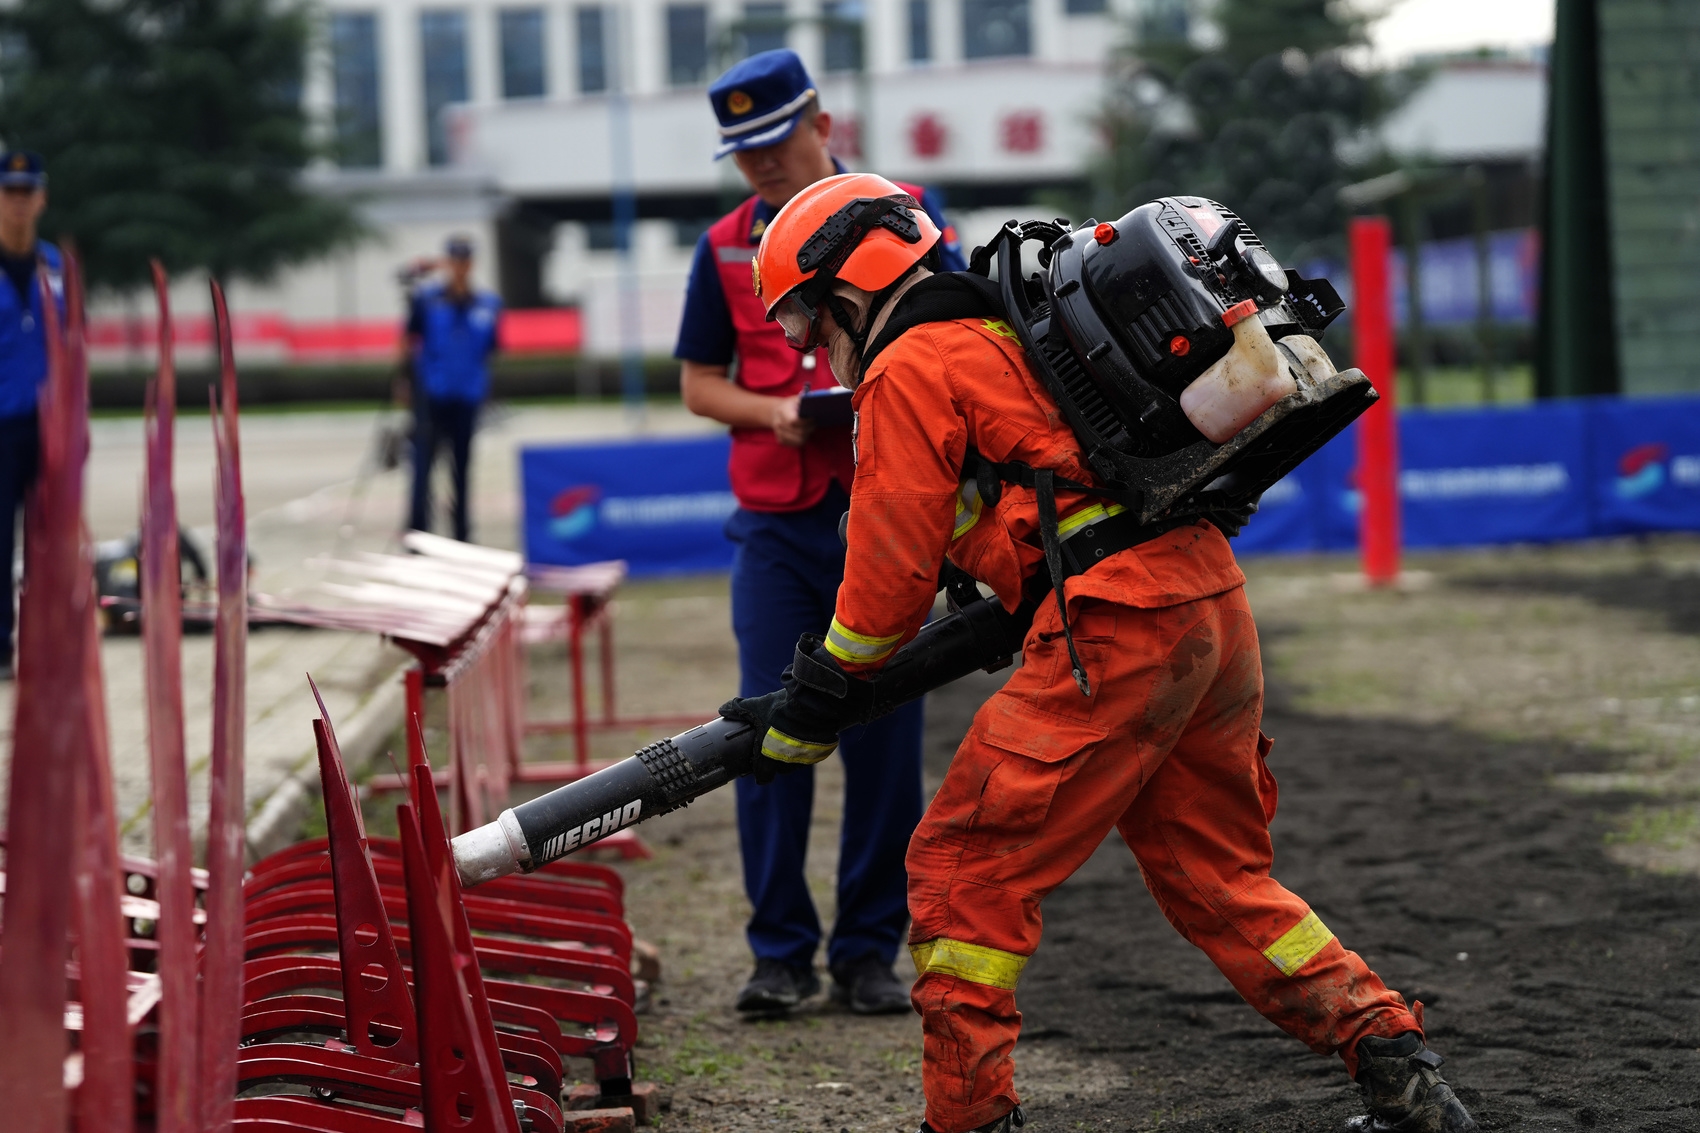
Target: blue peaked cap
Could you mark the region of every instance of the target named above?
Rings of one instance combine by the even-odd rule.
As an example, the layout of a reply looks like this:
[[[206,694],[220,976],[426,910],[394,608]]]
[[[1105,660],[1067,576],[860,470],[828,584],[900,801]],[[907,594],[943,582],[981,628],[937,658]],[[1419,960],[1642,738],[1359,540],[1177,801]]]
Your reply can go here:
[[[721,140],[713,156],[717,160],[737,150],[773,145],[787,137],[794,129],[804,107],[818,92],[799,55],[785,48],[754,54],[731,67],[709,87],[709,98],[719,122]]]

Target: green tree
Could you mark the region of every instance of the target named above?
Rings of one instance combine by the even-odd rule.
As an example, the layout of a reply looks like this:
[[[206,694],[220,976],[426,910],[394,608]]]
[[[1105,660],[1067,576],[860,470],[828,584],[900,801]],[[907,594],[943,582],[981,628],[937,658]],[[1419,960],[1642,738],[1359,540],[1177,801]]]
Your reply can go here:
[[[1407,82],[1403,76],[1371,72],[1351,63],[1350,49],[1364,45],[1369,17],[1337,0],[1219,0],[1209,15],[1216,43],[1203,49],[1189,38],[1186,0],[1146,0],[1134,44],[1121,55],[1099,122],[1108,146],[1092,173],[1092,206],[1099,216],[1116,216],[1154,197],[1179,193],[1212,197],[1238,212],[1279,255],[1297,260],[1338,250],[1345,217],[1336,197],[1341,186],[1391,167],[1373,140],[1373,128],[1396,103]]]
[[[359,236],[360,224],[347,204],[312,192],[301,183],[302,169],[315,154],[300,96],[311,25],[304,6],[272,0],[21,0],[0,12],[0,135],[8,146],[41,151],[48,165],[50,204],[42,226],[47,235],[74,239],[92,285],[117,290],[144,283],[152,256],[174,271],[205,269],[217,277],[265,278],[286,266],[316,257]]]

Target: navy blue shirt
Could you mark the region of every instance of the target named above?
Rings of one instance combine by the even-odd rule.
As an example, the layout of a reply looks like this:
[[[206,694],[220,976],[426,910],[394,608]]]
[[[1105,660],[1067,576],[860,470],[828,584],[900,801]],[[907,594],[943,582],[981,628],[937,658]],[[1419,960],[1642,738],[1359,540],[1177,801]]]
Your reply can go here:
[[[22,293],[7,279],[0,282],[0,418],[26,416],[36,409],[40,385],[47,372],[47,351],[40,293],[31,280]],[[58,248],[45,242],[37,242],[39,262],[46,268],[50,290],[63,318],[62,262]]]
[[[723,289],[714,251],[706,234],[697,243],[689,277],[678,339],[674,354],[676,358],[706,365],[730,365],[735,353],[736,333]],[[963,271],[967,264],[952,230],[947,226],[938,194],[928,188],[920,199],[923,208],[945,236],[939,245],[944,270]],[[754,207],[753,224],[764,226],[778,213],[777,209],[758,199]],[[839,173],[847,172],[835,159]]]
[[[487,360],[496,347],[500,300],[490,293],[476,290],[458,300],[448,294],[445,285],[439,284],[421,289],[411,301],[407,332],[418,339],[415,355],[416,376],[428,399],[480,403],[487,397],[489,388]]]

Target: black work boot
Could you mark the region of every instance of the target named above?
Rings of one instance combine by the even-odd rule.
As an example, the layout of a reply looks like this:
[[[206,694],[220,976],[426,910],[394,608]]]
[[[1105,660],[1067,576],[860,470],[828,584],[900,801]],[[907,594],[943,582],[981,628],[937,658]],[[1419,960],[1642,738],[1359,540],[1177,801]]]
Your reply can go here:
[[[909,1013],[911,1009],[910,990],[894,973],[892,966],[869,954],[857,960],[831,967],[833,983],[829,993],[833,1002],[848,1007],[851,1012],[864,1015]]]
[[[777,1014],[789,1011],[820,991],[820,983],[811,966],[795,966],[773,959],[758,958],[754,973],[739,994],[735,1006],[738,1011],[753,1014]]]
[[[1356,1076],[1370,1113],[1348,1119],[1342,1133],[1471,1133],[1479,1127],[1439,1073],[1442,1057],[1429,1050],[1416,1032],[1409,1032],[1392,1039],[1365,1036],[1357,1045],[1358,1071]]]
[[[1003,1116],[967,1132],[968,1133],[1011,1133],[1026,1126],[1025,1115],[1018,1105],[1014,1110]],[[929,1123],[923,1121],[917,1133],[938,1133]]]

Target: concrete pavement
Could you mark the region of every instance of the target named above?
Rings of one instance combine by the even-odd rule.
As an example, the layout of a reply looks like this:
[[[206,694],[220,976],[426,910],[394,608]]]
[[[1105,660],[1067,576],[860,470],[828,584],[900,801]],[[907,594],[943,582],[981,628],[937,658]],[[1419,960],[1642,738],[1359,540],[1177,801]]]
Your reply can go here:
[[[408,468],[379,472],[370,461],[380,415],[371,411],[244,414],[242,422],[243,466],[255,589],[280,596],[311,589],[319,577],[312,558],[361,550],[394,550],[406,503]],[[266,850],[292,834],[304,783],[314,779],[310,722],[315,713],[304,675],[310,672],[318,683],[351,761],[375,755],[402,719],[398,674],[406,655],[373,636],[283,627],[257,627],[250,637],[248,665],[247,797],[252,830]],[[475,540],[493,546],[516,548],[519,528],[518,451],[524,444],[702,432],[714,428],[675,405],[650,408],[642,420],[633,420],[617,405],[498,408],[476,440],[471,492]],[[127,852],[151,853],[150,784],[145,737],[145,703],[139,638],[107,637],[102,650],[118,802]],[[125,536],[136,529],[143,450],[140,417],[100,419],[93,423],[86,512],[96,540]],[[186,413],[178,421],[176,480],[181,521],[211,550],[213,456],[210,427],[204,414]],[[191,802],[198,838],[204,826],[206,801],[205,767],[210,749],[211,637],[187,636],[183,655]],[[0,685],[0,768],[10,768],[13,685]]]

